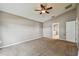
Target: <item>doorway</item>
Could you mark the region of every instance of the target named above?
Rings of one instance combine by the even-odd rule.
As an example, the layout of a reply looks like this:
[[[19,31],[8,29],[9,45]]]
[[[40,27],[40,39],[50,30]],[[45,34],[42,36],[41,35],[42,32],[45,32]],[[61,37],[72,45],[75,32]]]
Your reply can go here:
[[[53,23],[52,26],[52,33],[53,39],[59,39],[59,23]]]

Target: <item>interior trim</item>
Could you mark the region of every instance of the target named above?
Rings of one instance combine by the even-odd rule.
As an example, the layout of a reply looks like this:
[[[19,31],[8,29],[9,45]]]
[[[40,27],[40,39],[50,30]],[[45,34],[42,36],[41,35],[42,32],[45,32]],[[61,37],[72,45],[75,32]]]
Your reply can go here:
[[[4,48],[16,45],[26,42],[33,40],[35,40],[41,38],[43,36],[39,36],[39,37],[32,39],[27,40],[15,43],[8,45],[7,45],[0,47],[0,48]]]

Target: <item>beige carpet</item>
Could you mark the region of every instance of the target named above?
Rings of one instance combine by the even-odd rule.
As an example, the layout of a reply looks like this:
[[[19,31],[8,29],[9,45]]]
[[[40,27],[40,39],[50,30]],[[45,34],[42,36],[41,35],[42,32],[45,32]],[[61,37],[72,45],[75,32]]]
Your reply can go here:
[[[26,42],[25,42],[21,44],[16,45],[1,49],[0,50],[0,55],[3,56],[3,55],[6,56],[76,56],[78,54],[78,50],[76,44],[74,43],[69,42],[61,40],[57,40],[45,38],[40,38],[35,40],[34,40]]]

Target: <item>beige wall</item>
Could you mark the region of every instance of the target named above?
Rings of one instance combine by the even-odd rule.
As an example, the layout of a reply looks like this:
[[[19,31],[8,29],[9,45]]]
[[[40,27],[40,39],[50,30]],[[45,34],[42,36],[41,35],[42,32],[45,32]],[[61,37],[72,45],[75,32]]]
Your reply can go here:
[[[27,19],[17,16],[3,12],[0,11],[0,21],[1,35],[1,39],[0,39],[3,43],[3,46],[5,46],[20,42],[27,41],[35,39],[42,37],[42,26],[43,28],[42,23],[34,21]]]
[[[76,9],[75,9],[73,10],[72,10],[61,15],[56,17],[57,18],[52,18],[51,20],[44,22],[43,27],[43,33],[44,33],[46,34],[43,35],[43,36],[51,38],[49,37],[52,37],[52,23],[54,23],[58,22],[59,24],[60,29],[59,27],[59,33],[60,39],[66,39],[66,24],[64,24],[68,21],[76,20]],[[47,29],[48,33],[46,33],[45,32],[47,31],[45,31],[47,27],[48,28],[51,27],[49,28],[51,29]],[[49,24],[49,22],[50,22],[50,23]],[[49,35],[51,36],[48,36]]]

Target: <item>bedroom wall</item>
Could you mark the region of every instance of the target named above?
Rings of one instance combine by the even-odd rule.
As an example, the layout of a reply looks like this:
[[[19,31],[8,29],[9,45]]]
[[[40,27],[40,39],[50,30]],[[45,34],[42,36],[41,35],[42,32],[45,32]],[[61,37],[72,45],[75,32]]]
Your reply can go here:
[[[6,46],[21,42],[26,41],[28,41],[36,39],[42,37],[42,31],[43,25],[42,27],[43,24],[39,22],[33,21],[29,19],[27,19],[17,16],[4,12],[0,11],[0,20],[1,34],[1,40],[3,44],[2,45],[2,46]]]
[[[43,24],[43,33],[45,33],[44,35],[45,37],[52,37],[52,23],[55,23],[58,22],[59,23],[59,26],[60,28],[59,28],[59,36],[60,36],[60,39],[65,40],[66,39],[66,24],[65,24],[68,21],[76,20],[76,9],[73,10],[71,10],[63,14],[56,17],[54,18],[51,18],[51,20],[44,22],[44,24]],[[48,28],[50,27],[50,29],[47,29]],[[45,32],[48,32],[48,33],[45,33]],[[45,28],[46,25],[47,27]],[[49,22],[51,22],[49,23]],[[47,30],[46,29],[47,29]]]
[[[52,20],[49,20],[43,23],[43,37],[53,38],[52,37]]]

